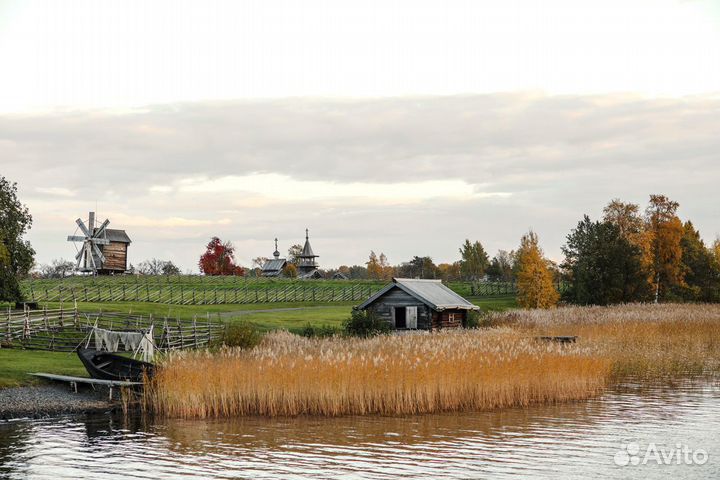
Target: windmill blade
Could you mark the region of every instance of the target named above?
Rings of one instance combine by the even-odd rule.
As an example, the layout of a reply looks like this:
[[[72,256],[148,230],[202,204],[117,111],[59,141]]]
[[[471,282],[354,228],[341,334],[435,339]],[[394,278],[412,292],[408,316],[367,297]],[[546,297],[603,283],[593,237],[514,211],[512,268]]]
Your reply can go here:
[[[94,234],[94,238],[97,238],[102,236],[105,234],[105,230],[107,226],[108,226],[110,222],[107,218],[96,231]]]
[[[83,270],[88,269],[88,264],[87,259],[90,254],[89,248],[87,242],[85,242],[80,250],[76,256],[77,262],[77,269],[81,269],[81,264]]]
[[[110,244],[110,241],[104,238],[93,238],[89,240],[94,244],[101,245],[106,245]]]
[[[92,242],[92,247],[95,253],[99,259],[100,259],[101,263],[105,263],[106,260],[104,256],[100,250],[98,246],[93,243]],[[93,262],[94,264],[94,260],[93,258]]]
[[[86,236],[87,237],[92,237],[92,236],[86,227],[83,221],[79,218],[75,220],[78,226],[81,230]]]
[[[69,236],[67,237],[67,241],[80,242],[81,242],[85,241],[85,237],[80,236],[76,236],[72,235],[74,236]]]

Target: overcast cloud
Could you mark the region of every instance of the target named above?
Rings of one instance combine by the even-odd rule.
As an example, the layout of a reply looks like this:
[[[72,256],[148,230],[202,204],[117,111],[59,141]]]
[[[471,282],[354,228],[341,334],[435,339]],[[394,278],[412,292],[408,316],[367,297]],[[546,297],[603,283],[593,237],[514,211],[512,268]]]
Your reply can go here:
[[[416,255],[429,255],[437,261],[455,261],[458,246],[465,238],[480,239],[490,252],[515,248],[521,235],[531,227],[538,232],[548,254],[558,260],[564,237],[585,212],[596,218],[606,202],[615,197],[644,204],[650,193],[665,193],[681,203],[681,215],[694,221],[707,241],[720,234],[717,187],[720,170],[720,98],[712,95],[656,100],[620,94],[547,96],[530,93],[342,100],[332,99],[289,99],[203,102],[154,106],[119,112],[98,110],[43,114],[8,114],[0,116],[0,173],[19,183],[22,200],[28,204],[36,220],[30,235],[40,263],[74,256],[74,247],[63,239],[74,231],[73,219],[96,207],[100,216],[110,218],[113,227],[126,229],[132,239],[129,261],[136,263],[150,257],[173,259],[185,269],[196,269],[197,257],[213,234],[232,241],[238,248],[239,258],[246,266],[252,257],[271,254],[273,237],[279,237],[282,251],[301,240],[307,226],[323,267],[364,262],[370,249],[385,252],[395,264]]]

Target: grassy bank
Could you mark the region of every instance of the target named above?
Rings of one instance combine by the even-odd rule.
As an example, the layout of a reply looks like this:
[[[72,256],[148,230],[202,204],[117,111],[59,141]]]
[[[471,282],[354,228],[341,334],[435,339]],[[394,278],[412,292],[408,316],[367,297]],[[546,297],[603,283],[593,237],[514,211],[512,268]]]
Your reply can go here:
[[[219,354],[191,353],[174,356],[164,366],[147,392],[146,405],[161,415],[191,418],[256,414],[266,415],[400,414],[483,409],[582,399],[599,394],[606,385],[631,376],[635,379],[715,374],[720,372],[720,305],[628,305],[615,307],[570,307],[547,311],[510,311],[493,313],[489,319],[492,329],[399,336],[386,336],[363,340],[340,338],[312,340],[281,333],[267,336],[260,346],[250,351],[226,350]],[[565,347],[535,339],[545,335],[578,335],[579,342]]]
[[[75,354],[57,352],[31,351],[15,349],[0,349],[0,388],[28,385],[40,382],[40,380],[28,375],[28,373],[41,372],[79,376],[87,376],[87,372]]]

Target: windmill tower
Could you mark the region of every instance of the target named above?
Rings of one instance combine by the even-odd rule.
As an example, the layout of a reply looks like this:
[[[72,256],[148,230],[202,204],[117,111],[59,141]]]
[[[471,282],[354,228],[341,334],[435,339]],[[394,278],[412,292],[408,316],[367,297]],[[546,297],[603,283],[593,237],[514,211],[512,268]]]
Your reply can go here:
[[[82,242],[75,258],[77,260],[76,269],[81,272],[91,272],[95,274],[113,273],[117,272],[121,273],[127,270],[127,247],[131,242],[124,230],[111,230],[106,227],[111,223],[107,218],[99,227],[95,227],[95,212],[89,212],[87,227],[81,218],[76,219],[77,228],[75,234],[67,237],[68,242]]]

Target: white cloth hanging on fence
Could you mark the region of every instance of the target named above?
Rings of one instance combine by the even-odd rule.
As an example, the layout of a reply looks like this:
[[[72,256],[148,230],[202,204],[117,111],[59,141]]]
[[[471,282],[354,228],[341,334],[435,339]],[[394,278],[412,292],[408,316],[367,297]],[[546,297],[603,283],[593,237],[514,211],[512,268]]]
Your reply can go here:
[[[94,333],[96,350],[101,350],[105,349],[109,352],[116,352],[118,348],[120,339],[117,333],[107,330],[99,328],[93,328]]]
[[[144,334],[139,344],[139,348],[142,352],[143,356],[143,361],[148,362],[152,362],[154,355],[153,327],[152,324],[147,333]]]
[[[133,352],[137,350],[144,337],[144,333],[128,332],[119,332],[118,334],[122,343],[124,346],[125,351],[133,351]]]
[[[120,343],[122,343],[125,351],[137,351],[143,342],[146,336],[146,334],[134,332],[115,332],[99,328],[94,328],[95,344],[96,350],[103,350],[103,348],[109,352],[117,352],[119,348]]]

